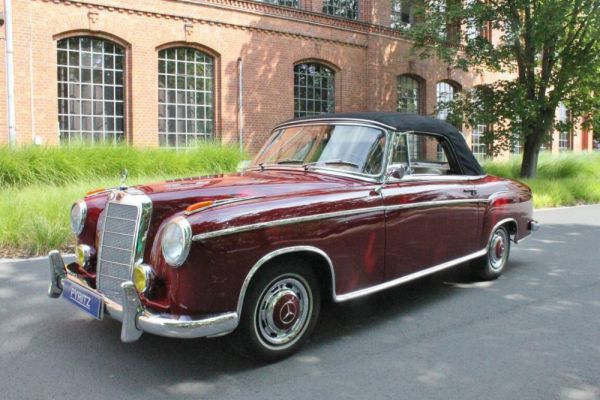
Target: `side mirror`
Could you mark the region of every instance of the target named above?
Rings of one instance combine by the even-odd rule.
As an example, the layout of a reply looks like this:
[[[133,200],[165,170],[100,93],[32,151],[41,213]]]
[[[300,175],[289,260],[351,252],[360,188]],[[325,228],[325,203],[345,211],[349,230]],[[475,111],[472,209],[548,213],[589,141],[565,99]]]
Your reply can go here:
[[[403,178],[406,174],[406,170],[404,166],[396,166],[388,168],[386,175],[387,179],[391,178],[395,180],[399,180]]]

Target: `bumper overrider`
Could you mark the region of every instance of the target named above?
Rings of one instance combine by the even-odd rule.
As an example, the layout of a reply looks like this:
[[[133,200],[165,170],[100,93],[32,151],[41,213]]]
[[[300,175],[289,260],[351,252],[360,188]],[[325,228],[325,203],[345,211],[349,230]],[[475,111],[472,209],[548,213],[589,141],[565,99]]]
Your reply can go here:
[[[111,300],[92,288],[84,281],[68,270],[59,251],[54,250],[49,253],[50,271],[50,282],[48,290],[48,297],[55,298],[60,297],[63,291],[63,281],[68,280],[89,290],[102,297],[104,310],[104,314],[122,322],[121,337],[122,342],[134,342],[145,332],[161,336],[180,338],[192,338],[220,336],[232,331],[238,326],[238,316],[236,312],[232,312],[206,316],[200,319],[192,319],[188,316],[180,316],[161,313],[155,313],[143,306],[134,285],[131,281],[121,283],[121,304]]]

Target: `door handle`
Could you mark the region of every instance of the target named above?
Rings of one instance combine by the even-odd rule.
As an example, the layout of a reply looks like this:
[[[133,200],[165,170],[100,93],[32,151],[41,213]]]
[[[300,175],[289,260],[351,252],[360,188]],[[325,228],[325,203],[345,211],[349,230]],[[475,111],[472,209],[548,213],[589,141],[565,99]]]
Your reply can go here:
[[[472,195],[473,196],[477,195],[477,190],[475,189],[464,189],[463,191],[464,193],[468,193]]]

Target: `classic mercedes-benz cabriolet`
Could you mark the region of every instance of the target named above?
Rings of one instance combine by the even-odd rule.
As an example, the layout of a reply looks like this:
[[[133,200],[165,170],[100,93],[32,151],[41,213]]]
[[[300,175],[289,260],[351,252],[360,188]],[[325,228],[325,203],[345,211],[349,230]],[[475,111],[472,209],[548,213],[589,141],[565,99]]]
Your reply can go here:
[[[157,184],[113,188],[91,192],[71,208],[71,224],[78,241],[75,262],[66,265],[58,251],[50,252],[50,297],[61,297],[100,320],[107,315],[121,321],[121,338],[125,343],[137,340],[143,332],[178,338],[214,337],[233,332],[249,354],[267,360],[277,360],[296,351],[309,336],[317,321],[322,299],[328,297],[337,303],[361,297],[467,262],[480,279],[496,279],[506,268],[511,242],[518,243],[538,227],[532,216],[532,191],[522,183],[486,175],[469,150],[461,133],[448,123],[428,117],[394,113],[338,113],[291,121],[278,125],[249,168],[236,174],[175,180]]]

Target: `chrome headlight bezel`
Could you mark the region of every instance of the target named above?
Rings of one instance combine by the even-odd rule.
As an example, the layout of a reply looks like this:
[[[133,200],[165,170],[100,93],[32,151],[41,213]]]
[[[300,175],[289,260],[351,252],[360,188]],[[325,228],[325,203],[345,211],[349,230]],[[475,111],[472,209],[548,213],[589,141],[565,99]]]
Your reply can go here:
[[[88,266],[90,260],[91,254],[91,248],[87,245],[83,244],[79,244],[81,245],[76,246],[75,251],[76,259],[78,262],[80,266],[84,267],[84,268]]]
[[[154,285],[156,275],[151,267],[145,264],[136,264],[133,269],[132,278],[134,286],[138,293],[147,294],[151,289]],[[143,287],[138,287],[138,274],[142,276],[143,282]]]
[[[72,205],[70,212],[70,222],[73,233],[77,236],[81,234],[84,228],[87,215],[87,205],[85,201],[79,200]]]
[[[191,226],[186,218],[179,216],[167,223],[163,230],[161,240],[161,251],[164,259],[170,266],[176,268],[181,266],[187,259],[191,247],[192,231]],[[171,240],[173,235],[176,235],[175,240]],[[178,246],[174,248],[173,246]]]

